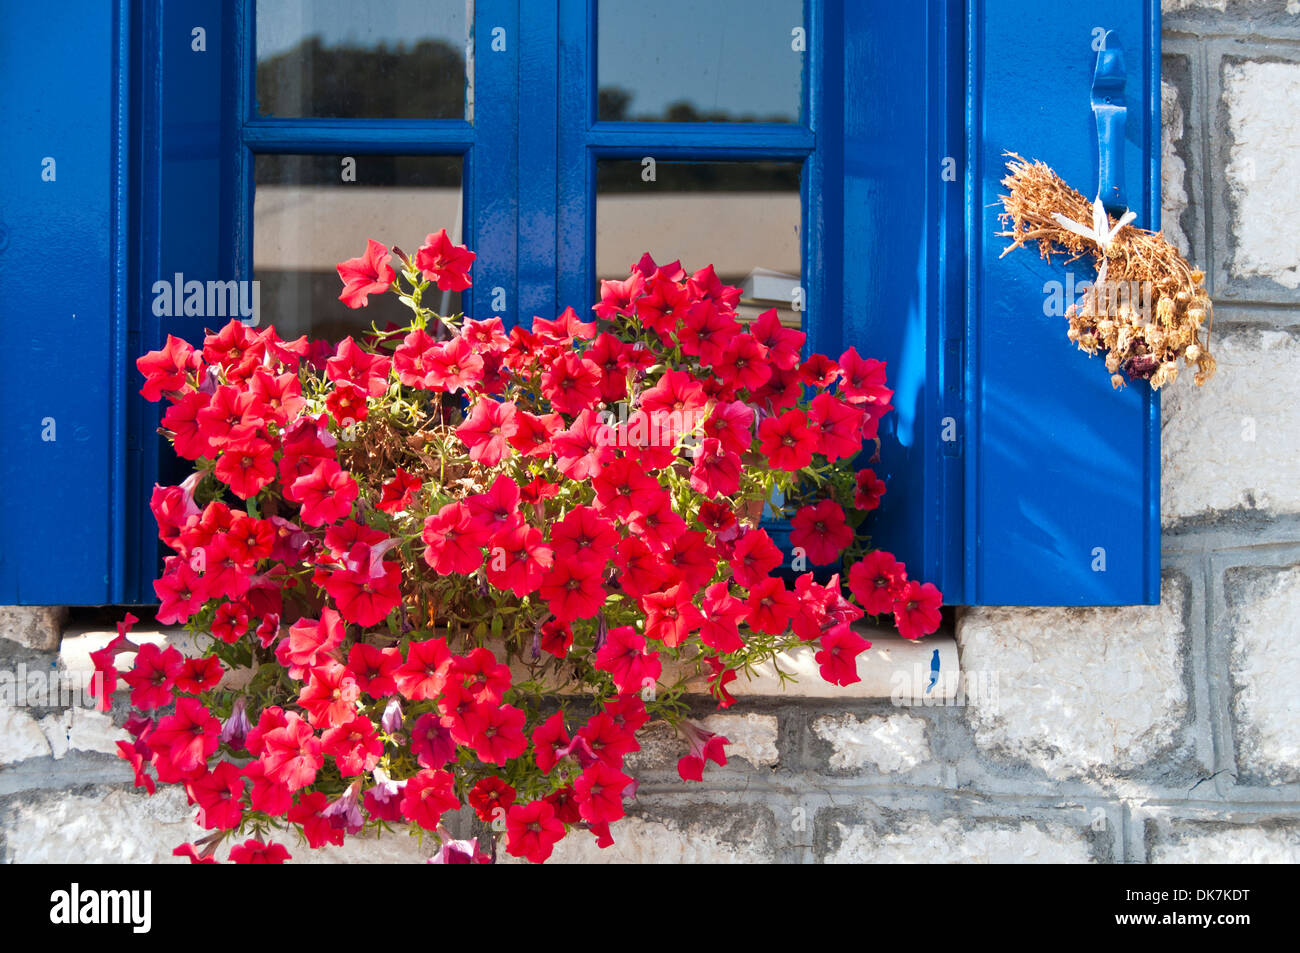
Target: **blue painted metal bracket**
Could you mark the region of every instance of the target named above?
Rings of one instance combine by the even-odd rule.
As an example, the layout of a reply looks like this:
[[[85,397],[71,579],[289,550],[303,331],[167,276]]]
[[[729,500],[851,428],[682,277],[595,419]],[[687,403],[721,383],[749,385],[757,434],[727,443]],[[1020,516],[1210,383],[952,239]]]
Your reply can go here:
[[[1099,162],[1098,167],[1098,196],[1109,214],[1119,216],[1129,209],[1124,197],[1124,167],[1123,154],[1127,113],[1125,90],[1127,79],[1123,46],[1113,30],[1104,34],[1102,48],[1098,53],[1091,95],[1091,105],[1097,124]]]

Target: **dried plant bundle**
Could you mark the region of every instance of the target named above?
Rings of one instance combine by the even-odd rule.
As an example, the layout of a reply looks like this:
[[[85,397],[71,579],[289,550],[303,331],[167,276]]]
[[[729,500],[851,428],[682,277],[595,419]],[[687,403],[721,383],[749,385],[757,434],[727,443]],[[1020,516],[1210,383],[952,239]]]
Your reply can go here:
[[[1089,354],[1103,353],[1114,388],[1123,388],[1126,377],[1148,381],[1154,390],[1177,379],[1179,358],[1196,369],[1193,380],[1199,387],[1214,375],[1216,364],[1208,349],[1213,307],[1204,287],[1204,273],[1193,269],[1166,237],[1096,213],[1094,203],[1072,188],[1044,163],[1027,161],[1015,153],[1007,153],[1009,174],[1001,182],[1010,192],[1002,197],[1001,224],[1011,230],[997,233],[1012,240],[1002,255],[1036,242],[1041,256],[1049,262],[1053,254],[1069,254],[1068,263],[1091,255],[1099,276],[1080,303],[1067,308],[1068,338]],[[1068,227],[1062,220],[1085,227]]]

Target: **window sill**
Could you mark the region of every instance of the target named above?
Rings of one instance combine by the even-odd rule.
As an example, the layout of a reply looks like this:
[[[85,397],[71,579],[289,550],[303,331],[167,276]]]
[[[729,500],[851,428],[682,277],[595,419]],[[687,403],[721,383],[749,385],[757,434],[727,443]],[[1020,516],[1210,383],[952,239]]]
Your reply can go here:
[[[856,700],[891,700],[914,704],[931,704],[953,700],[960,687],[958,652],[953,634],[941,631],[918,641],[903,639],[895,630],[859,624],[854,629],[873,644],[871,649],[859,656],[857,670],[860,681],[847,686],[830,685],[820,677],[814,646],[801,647],[778,657],[779,669],[794,679],[783,682],[772,663],[754,666],[751,678],[742,673],[726,687],[737,698]],[[116,630],[99,627],[72,627],[65,631],[60,645],[60,666],[73,677],[89,679],[94,671],[89,654],[106,647],[116,635]],[[170,645],[187,654],[197,651],[196,638],[181,627],[136,627],[131,631],[131,641]],[[222,687],[236,688],[246,683],[252,670],[228,672]],[[706,679],[697,676],[688,683],[688,692],[707,695]],[[934,685],[929,684],[936,652],[939,666]],[[671,670],[665,673],[669,682],[676,679]]]

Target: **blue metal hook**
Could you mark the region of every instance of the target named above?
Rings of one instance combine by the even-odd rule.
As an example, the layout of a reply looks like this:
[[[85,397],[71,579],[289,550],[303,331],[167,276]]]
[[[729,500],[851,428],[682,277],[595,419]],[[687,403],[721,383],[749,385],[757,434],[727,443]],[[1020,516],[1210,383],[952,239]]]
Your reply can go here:
[[[1098,195],[1107,212],[1114,216],[1121,216],[1128,208],[1124,195],[1124,154],[1126,113],[1125,90],[1127,77],[1122,44],[1112,30],[1104,35],[1102,49],[1098,52],[1092,89],[1091,104],[1096,119],[1099,151]]]

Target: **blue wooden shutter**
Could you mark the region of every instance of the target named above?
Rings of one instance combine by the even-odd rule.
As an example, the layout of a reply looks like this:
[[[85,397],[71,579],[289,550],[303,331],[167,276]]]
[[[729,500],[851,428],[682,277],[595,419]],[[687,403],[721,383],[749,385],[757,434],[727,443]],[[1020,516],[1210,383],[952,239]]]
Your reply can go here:
[[[1038,0],[969,0],[967,312],[965,506],[965,601],[983,604],[1082,605],[1155,603],[1159,601],[1159,401],[1147,384],[1138,381],[1115,393],[1100,356],[1090,358],[1067,341],[1065,319],[1044,314],[1045,283],[1066,281],[1066,266],[1041,262],[1035,250],[1021,250],[999,259],[1007,240],[995,236],[1006,150],[1044,161],[1084,195],[1095,196],[1098,185],[1097,126],[1089,104],[1097,51],[1106,30],[1123,44],[1127,70],[1127,125],[1121,156],[1129,206],[1138,213],[1137,226],[1159,227],[1159,4],[1153,0],[1094,0],[1088,3],[1042,3]],[[1073,265],[1078,280],[1094,277],[1088,264]]]
[[[837,341],[823,328],[818,346],[835,356],[852,345],[863,356],[884,360],[896,410],[881,421],[880,460],[871,465],[888,486],[882,505],[866,523],[874,544],[894,552],[907,566],[911,577],[938,583],[949,603],[962,603],[961,443],[940,441],[944,417],[960,418],[961,298],[961,241],[964,201],[962,179],[964,59],[963,9],[960,2],[899,3],[869,0],[844,4],[843,119],[843,276],[842,339]]]
[[[126,197],[127,2],[49,5],[16,2],[0,3],[0,63],[5,64],[0,100],[6,139],[0,158],[0,344],[4,362],[0,390],[0,604],[98,604],[122,600],[125,514],[121,502],[126,475]]]
[[[909,4],[869,0],[844,5],[844,346],[887,361],[896,412],[884,418],[878,470],[889,490],[868,526],[877,544],[894,551],[915,577],[937,582],[949,604],[1091,605],[1152,603],[1159,599],[1159,402],[1143,382],[1114,393],[1100,357],[1090,359],[1067,340],[1065,318],[1045,315],[1045,282],[1067,280],[1064,265],[1041,262],[1033,249],[999,258],[1007,240],[996,237],[1006,150],[1045,161],[1082,193],[1095,195],[1098,176],[1097,133],[1090,102],[1097,38],[1112,30],[1126,48],[1128,117],[1122,157],[1129,201],[1141,226],[1158,227],[1159,15],[1156,0],[1102,0],[1072,4],[1022,0],[938,0]],[[1076,263],[1076,280],[1092,279],[1090,267]]]

